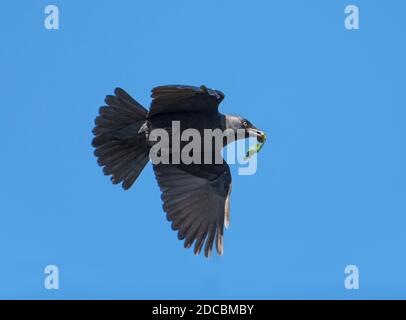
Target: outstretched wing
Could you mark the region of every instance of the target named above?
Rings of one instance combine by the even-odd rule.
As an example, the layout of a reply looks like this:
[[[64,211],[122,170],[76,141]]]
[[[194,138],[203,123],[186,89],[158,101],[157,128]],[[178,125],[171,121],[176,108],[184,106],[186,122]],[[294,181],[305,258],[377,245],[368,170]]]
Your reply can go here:
[[[185,248],[190,248],[195,242],[194,249],[194,253],[199,254],[205,243],[204,250],[205,257],[211,256],[214,241],[216,241],[216,248],[219,255],[223,254],[223,233],[224,225],[228,226],[229,222],[229,203],[231,188],[231,174],[228,166],[224,161],[224,164],[216,165],[193,164],[191,165],[166,165],[164,164],[154,165],[155,174],[162,194],[163,208],[167,215],[167,219],[172,222],[172,230],[178,230],[178,238],[181,240],[185,239],[184,244]]]
[[[196,87],[192,86],[174,85],[167,86],[161,86],[153,88],[151,96],[153,99],[151,103],[151,107],[147,117],[150,118],[158,114],[178,112],[210,112],[217,111],[220,103],[224,98],[224,94],[220,91],[206,88],[205,86]]]

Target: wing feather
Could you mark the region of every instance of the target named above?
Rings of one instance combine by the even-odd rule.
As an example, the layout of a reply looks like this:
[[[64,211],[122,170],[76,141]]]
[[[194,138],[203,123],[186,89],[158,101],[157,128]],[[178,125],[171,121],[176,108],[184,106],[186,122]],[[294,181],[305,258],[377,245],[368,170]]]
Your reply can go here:
[[[214,112],[218,111],[218,107],[225,95],[221,91],[210,89],[208,89],[204,86],[199,87],[179,85],[169,85],[167,86],[160,86],[153,88],[151,96],[152,98],[151,107],[148,113],[148,118],[151,118],[159,114],[179,112]]]
[[[184,241],[185,248],[189,248],[194,244],[194,253],[198,254],[203,250],[206,257],[210,256],[215,242],[217,251],[221,255],[223,252],[223,233],[225,217],[227,210],[227,202],[230,192],[231,177],[228,165],[225,163],[221,165],[154,165],[154,171],[162,193],[161,197],[163,201],[163,208],[167,215],[167,219],[172,222],[172,229],[178,231],[178,238]]]

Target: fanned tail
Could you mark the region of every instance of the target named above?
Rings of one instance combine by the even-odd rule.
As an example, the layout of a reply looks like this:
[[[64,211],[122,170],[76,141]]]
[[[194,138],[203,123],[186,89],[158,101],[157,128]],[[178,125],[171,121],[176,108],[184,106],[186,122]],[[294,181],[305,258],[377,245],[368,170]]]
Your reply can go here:
[[[148,152],[144,140],[138,136],[138,131],[146,120],[147,110],[122,89],[116,88],[113,95],[106,96],[105,100],[106,106],[99,108],[99,115],[95,120],[95,126],[92,132],[95,136],[92,142],[92,144],[95,149],[94,153],[97,158],[98,164],[103,167],[103,171],[105,175],[111,175],[111,181],[115,184],[122,182],[122,187],[126,190],[130,188],[137,178],[148,161]]]

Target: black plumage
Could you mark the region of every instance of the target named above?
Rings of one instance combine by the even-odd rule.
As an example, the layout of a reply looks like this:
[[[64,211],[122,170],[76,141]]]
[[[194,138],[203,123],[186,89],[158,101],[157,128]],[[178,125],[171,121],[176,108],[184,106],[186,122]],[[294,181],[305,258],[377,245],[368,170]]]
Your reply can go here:
[[[105,175],[111,175],[111,179],[114,184],[122,183],[122,187],[127,190],[135,181],[149,159],[149,151],[153,144],[147,138],[152,129],[161,128],[171,131],[173,121],[179,121],[181,131],[191,128],[196,129],[203,134],[203,129],[243,129],[260,137],[263,133],[258,130],[247,120],[237,116],[225,115],[218,112],[218,107],[225,95],[220,91],[209,89],[204,86],[200,87],[173,85],[156,87],[152,91],[152,100],[149,112],[122,89],[117,88],[114,95],[108,95],[105,100],[106,105],[100,108],[99,115],[95,120],[94,137],[92,144],[95,149],[94,153]],[[172,222],[172,228],[178,231],[178,238],[184,241],[184,245],[187,249],[194,244],[194,251],[197,255],[203,249],[205,256],[210,256],[214,243],[219,254],[223,254],[223,229],[229,225],[229,210],[231,187],[231,176],[229,167],[224,160],[218,164],[157,164],[153,166],[157,181],[162,193],[163,208],[167,215],[167,219]],[[206,151],[202,150],[202,159]],[[214,150],[212,156],[220,150]]]

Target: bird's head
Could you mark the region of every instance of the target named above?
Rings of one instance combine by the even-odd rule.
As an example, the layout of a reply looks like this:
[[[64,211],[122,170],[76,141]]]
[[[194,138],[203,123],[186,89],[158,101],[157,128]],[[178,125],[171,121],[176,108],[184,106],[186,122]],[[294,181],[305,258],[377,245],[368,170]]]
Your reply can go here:
[[[233,130],[236,136],[235,140],[243,138],[256,137],[257,141],[261,142],[262,143],[265,141],[266,137],[265,133],[257,128],[248,120],[239,116],[230,115],[226,115],[225,119],[226,125],[226,129],[230,129]],[[237,132],[240,130],[244,130],[245,134],[245,136],[238,135]]]

